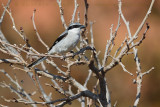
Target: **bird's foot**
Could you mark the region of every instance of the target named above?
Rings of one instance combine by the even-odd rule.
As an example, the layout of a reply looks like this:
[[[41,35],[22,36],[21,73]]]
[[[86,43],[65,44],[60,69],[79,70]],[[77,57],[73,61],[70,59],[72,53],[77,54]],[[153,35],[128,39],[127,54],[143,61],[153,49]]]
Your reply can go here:
[[[74,51],[71,51],[69,52],[74,54]]]
[[[62,59],[65,60],[67,58],[64,54]]]
[[[74,54],[72,56],[72,58],[73,60],[76,54],[74,51],[70,51],[70,53]]]

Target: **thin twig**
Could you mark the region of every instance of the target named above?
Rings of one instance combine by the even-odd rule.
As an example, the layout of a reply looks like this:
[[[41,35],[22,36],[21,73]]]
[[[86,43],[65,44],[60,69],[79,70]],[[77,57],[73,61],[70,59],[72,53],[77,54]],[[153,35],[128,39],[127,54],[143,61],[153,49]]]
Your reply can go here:
[[[38,75],[36,75],[36,79],[36,80],[38,84],[40,93],[42,94],[44,99],[45,99],[46,102],[50,102],[51,100],[49,96],[47,96],[43,88],[40,83]],[[51,105],[50,103],[50,107],[53,107],[52,103]],[[37,71],[35,69],[35,73],[37,74]]]
[[[94,43],[93,32],[93,24],[95,23],[91,22],[90,23],[90,31],[91,35],[90,33],[91,37],[91,46],[94,47]]]
[[[64,15],[63,9],[61,5],[61,0],[57,0],[58,5],[60,10],[61,20],[63,25],[66,30],[67,28],[67,26],[63,15]]]
[[[9,10],[4,7],[2,7],[6,9],[6,11],[9,15],[12,22],[12,27],[24,41],[25,39],[25,37],[20,33],[22,32],[18,31],[17,27],[16,27],[14,19],[12,15],[11,9]]]
[[[142,72],[142,76],[143,76],[150,73],[153,69],[154,71],[154,67],[151,68],[151,69],[143,73]]]
[[[85,6],[85,13],[84,18],[85,16],[84,20],[84,24],[87,28],[88,24],[88,11],[89,5],[87,1],[88,0],[84,0]]]
[[[74,2],[75,6],[74,11],[72,15],[71,23],[73,23],[75,19],[76,12],[79,5],[77,4],[77,0],[74,0]]]
[[[47,44],[42,40],[37,30],[35,22],[35,17],[36,9],[34,9],[32,18],[32,22],[33,24],[34,30],[37,36],[39,41],[47,48],[48,51],[49,49],[49,48]]]
[[[121,66],[123,70],[124,71],[131,75],[131,76],[135,76],[133,74],[126,69],[124,64],[121,62],[118,63],[121,65]]]
[[[146,15],[138,28],[133,37],[137,36],[143,27],[143,26],[145,23],[147,19],[151,13],[152,8],[155,1],[156,0],[152,0],[149,8]]]
[[[0,20],[0,27],[1,25],[3,20],[7,9],[9,7],[11,0],[8,0],[8,1],[2,14]]]
[[[87,87],[87,84],[91,77],[92,73],[92,71],[90,70],[87,71],[89,72],[84,84],[84,87]]]
[[[106,107],[111,107],[111,98],[108,86],[106,79],[106,78],[105,76],[106,88],[106,95],[108,106]]]

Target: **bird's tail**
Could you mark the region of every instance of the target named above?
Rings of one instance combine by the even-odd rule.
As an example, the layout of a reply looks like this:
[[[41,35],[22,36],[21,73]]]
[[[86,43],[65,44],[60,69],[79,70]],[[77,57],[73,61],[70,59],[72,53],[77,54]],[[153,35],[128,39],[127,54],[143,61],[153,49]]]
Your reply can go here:
[[[44,56],[40,58],[32,63],[28,65],[28,68],[34,67],[36,65],[40,64],[43,60],[47,59],[47,56]]]

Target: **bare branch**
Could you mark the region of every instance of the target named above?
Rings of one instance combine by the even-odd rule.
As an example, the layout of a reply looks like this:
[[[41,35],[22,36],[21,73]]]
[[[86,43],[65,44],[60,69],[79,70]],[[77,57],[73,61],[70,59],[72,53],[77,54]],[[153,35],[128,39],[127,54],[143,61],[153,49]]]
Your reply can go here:
[[[71,23],[73,23],[75,19],[76,12],[79,5],[77,4],[77,0],[74,0],[74,2],[75,6],[74,11],[72,15]]]
[[[35,17],[36,9],[34,9],[32,18],[32,22],[33,24],[34,30],[37,36],[39,41],[47,48],[48,51],[49,49],[49,48],[47,44],[42,40],[37,30],[35,22]]]
[[[24,89],[20,86],[18,82],[12,79],[12,78],[8,73],[3,70],[0,70],[0,72],[4,73],[7,78],[14,84],[18,87],[17,88],[18,91],[17,91],[11,86],[9,86],[5,84],[2,84],[8,87],[6,88],[8,88],[14,92],[22,99],[22,96],[21,98],[20,94],[24,96],[25,94],[25,96],[30,102],[34,102],[30,96],[28,95],[26,91],[25,92]],[[33,107],[36,107],[36,105],[32,104]],[[20,91],[18,90],[23,90],[22,92],[18,92]]]
[[[18,31],[17,27],[16,27],[14,19],[12,15],[11,8],[10,10],[6,9],[6,10],[9,15],[12,22],[12,27],[24,41],[25,39],[25,37],[20,33],[22,32]],[[3,8],[5,8],[4,6]]]
[[[67,29],[67,27],[66,23],[64,19],[64,16],[62,15],[64,15],[62,6],[61,5],[61,0],[57,0],[57,2],[59,6],[61,18],[62,23],[65,29]]]
[[[114,45],[114,41],[116,37],[118,30],[120,26],[120,15],[119,15],[117,27],[115,30],[114,34],[112,30],[113,29],[113,25],[111,25],[110,31],[111,29],[110,34],[110,40],[107,41],[107,43],[104,56],[102,64],[102,67],[104,67],[107,60],[107,58],[111,51]],[[109,52],[109,49],[111,45],[112,43],[112,46],[110,50]],[[115,58],[116,54],[116,52],[114,56]]]
[[[92,71],[90,70],[88,70],[89,74],[88,72],[88,78],[87,76],[86,80],[84,84],[84,87],[87,87],[87,84],[91,77],[92,73]]]
[[[94,47],[94,43],[93,32],[93,22],[90,22],[90,31],[91,35],[90,33],[91,37],[91,47]]]
[[[132,73],[127,70],[122,62],[119,62],[119,63],[125,72],[126,72],[132,76],[134,76]]]
[[[146,27],[147,25],[145,32],[143,34],[142,38],[137,42],[133,45],[132,45],[131,49],[132,48],[136,46],[140,46],[138,45],[142,44],[143,40],[146,38],[146,34],[149,29],[150,28],[148,23],[146,23]]]
[[[8,0],[8,3],[7,3],[3,12],[0,19],[0,27],[1,25],[3,20],[7,9],[9,7],[11,0]]]
[[[49,96],[47,96],[45,92],[44,91],[44,90],[41,85],[39,79],[39,78],[36,74],[36,80],[38,84],[39,88],[40,91],[43,96],[43,98],[44,98],[46,102],[50,102],[51,101]],[[52,103],[51,105],[50,103],[50,107],[53,107]],[[35,71],[36,73],[36,70]]]
[[[7,106],[0,104],[1,107],[9,107]]]
[[[106,84],[106,95],[108,106],[109,107],[111,107],[111,99],[109,89],[107,85],[107,81]],[[105,80],[106,82],[106,77]]]
[[[117,104],[117,100],[113,106],[114,107],[116,107]]]
[[[87,1],[88,0],[84,0],[85,6],[85,16],[84,14],[85,18],[84,20],[84,24],[87,28],[88,24],[88,11],[89,5]],[[85,32],[85,31],[84,30],[84,32]]]
[[[143,76],[150,73],[153,69],[154,71],[154,67],[151,68],[151,69],[143,73],[142,72],[142,76]]]
[[[146,15],[138,28],[133,37],[137,36],[141,30],[147,19],[151,13],[152,8],[155,1],[156,0],[152,0],[149,8]]]

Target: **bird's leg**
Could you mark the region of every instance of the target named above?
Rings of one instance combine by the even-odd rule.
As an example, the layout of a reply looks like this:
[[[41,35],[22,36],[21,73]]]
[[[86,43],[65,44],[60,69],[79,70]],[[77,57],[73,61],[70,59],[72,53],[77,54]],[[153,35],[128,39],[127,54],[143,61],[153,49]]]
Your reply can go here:
[[[74,54],[74,51],[72,50],[69,52]]]
[[[61,59],[65,60],[67,57],[65,55],[61,55],[64,57]]]
[[[79,54],[78,56],[78,60],[79,62],[81,58]]]
[[[70,53],[74,54],[72,55],[72,59],[74,59],[75,55],[76,55],[74,51],[70,51]]]

